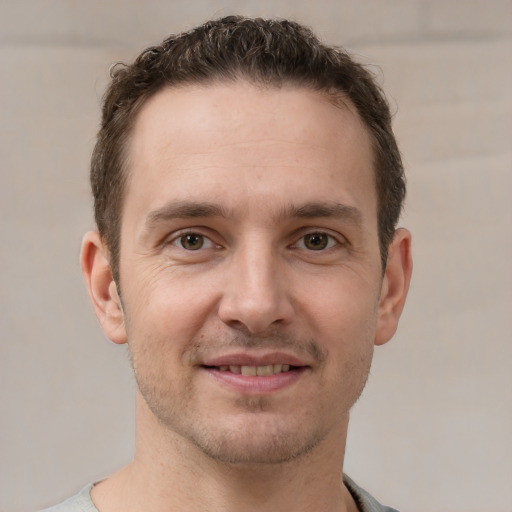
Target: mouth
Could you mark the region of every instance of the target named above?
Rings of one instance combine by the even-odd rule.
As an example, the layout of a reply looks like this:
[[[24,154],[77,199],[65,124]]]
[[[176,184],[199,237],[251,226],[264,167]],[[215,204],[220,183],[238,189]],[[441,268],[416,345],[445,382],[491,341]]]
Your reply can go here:
[[[307,363],[289,354],[274,354],[265,355],[261,357],[247,354],[236,354],[220,357],[203,362],[200,366],[206,373],[225,388],[239,394],[257,396],[278,392],[297,384],[312,368]]]
[[[288,364],[270,364],[266,365],[257,366],[251,365],[226,365],[212,366],[204,365],[203,367],[211,370],[215,370],[221,372],[226,372],[237,375],[248,376],[270,376],[283,373],[286,373],[300,369],[301,367]]]

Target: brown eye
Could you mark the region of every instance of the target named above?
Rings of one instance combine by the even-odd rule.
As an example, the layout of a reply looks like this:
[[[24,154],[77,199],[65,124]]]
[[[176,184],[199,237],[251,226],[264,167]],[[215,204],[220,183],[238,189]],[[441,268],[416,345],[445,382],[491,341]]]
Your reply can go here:
[[[312,233],[305,235],[303,239],[305,247],[310,250],[316,250],[314,251],[322,250],[328,247],[330,236],[324,233]]]
[[[205,241],[203,236],[199,234],[194,233],[190,233],[180,237],[179,240],[180,245],[185,249],[190,250],[197,250],[203,247]]]

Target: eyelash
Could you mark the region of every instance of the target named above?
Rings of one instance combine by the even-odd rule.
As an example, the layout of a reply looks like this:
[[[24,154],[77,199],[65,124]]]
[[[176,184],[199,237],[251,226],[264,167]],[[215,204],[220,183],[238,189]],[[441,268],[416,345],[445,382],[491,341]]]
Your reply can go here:
[[[304,250],[311,252],[321,252],[326,251],[335,247],[345,245],[345,240],[341,241],[336,237],[324,231],[318,230],[313,231],[309,231],[301,235],[296,242],[290,245],[289,247]],[[215,248],[215,246],[220,247],[209,236],[205,235],[198,231],[192,230],[181,232],[175,235],[168,243],[188,252],[194,252],[202,250]],[[311,237],[310,242],[312,241],[313,237],[325,237],[327,238],[325,247],[313,248],[306,246],[306,237]],[[188,248],[183,246],[183,243],[186,237],[191,237],[195,236],[201,239],[201,245],[195,249]]]
[[[184,250],[192,252],[198,251],[201,249],[209,249],[213,248],[216,244],[211,240],[211,238],[197,231],[185,231],[187,232],[182,232],[176,235],[169,243]],[[191,236],[195,236],[201,239],[202,241],[201,245],[196,249],[188,249],[183,246],[182,242],[188,237],[193,237]],[[205,242],[209,247],[204,247]]]
[[[324,231],[311,231],[304,234],[294,243],[292,247],[296,247],[302,249],[313,252],[319,252],[326,251],[340,245],[342,245],[338,239],[332,235]],[[306,237],[310,237],[310,241],[315,237],[320,237],[318,238],[326,237],[326,247],[311,248],[306,246],[307,242],[306,241]]]

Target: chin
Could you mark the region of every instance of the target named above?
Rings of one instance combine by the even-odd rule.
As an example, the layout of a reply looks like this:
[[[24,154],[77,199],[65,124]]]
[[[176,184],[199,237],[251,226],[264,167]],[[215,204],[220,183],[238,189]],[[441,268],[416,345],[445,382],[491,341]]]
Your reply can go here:
[[[252,418],[239,418],[224,429],[219,425],[213,432],[210,428],[188,430],[186,437],[193,445],[209,458],[218,462],[231,465],[282,464],[306,455],[322,442],[328,433],[318,428],[304,429],[300,421],[295,420],[293,425],[282,425],[283,421],[279,421],[274,418],[265,418],[260,414],[252,414]]]

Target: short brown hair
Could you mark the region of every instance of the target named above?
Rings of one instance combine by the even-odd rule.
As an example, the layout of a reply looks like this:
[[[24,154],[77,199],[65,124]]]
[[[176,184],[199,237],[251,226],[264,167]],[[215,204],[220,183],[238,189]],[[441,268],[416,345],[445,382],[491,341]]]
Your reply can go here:
[[[111,82],[104,96],[101,126],[91,161],[91,182],[94,199],[95,217],[99,232],[110,252],[111,265],[114,278],[118,283],[121,220],[127,170],[125,158],[126,147],[137,113],[148,98],[163,88],[181,85],[244,79],[260,85],[278,87],[285,84],[291,84],[326,93],[335,100],[348,99],[356,108],[369,133],[373,146],[378,215],[379,242],[382,264],[385,269],[389,244],[392,240],[405,195],[405,181],[401,158],[392,129],[390,109],[383,92],[370,72],[350,57],[344,49],[323,45],[309,29],[295,22],[284,20],[252,19],[236,16],[231,16],[208,22],[190,31],[169,37],[158,46],[151,47],[142,52],[131,65],[117,65],[111,72]]]

